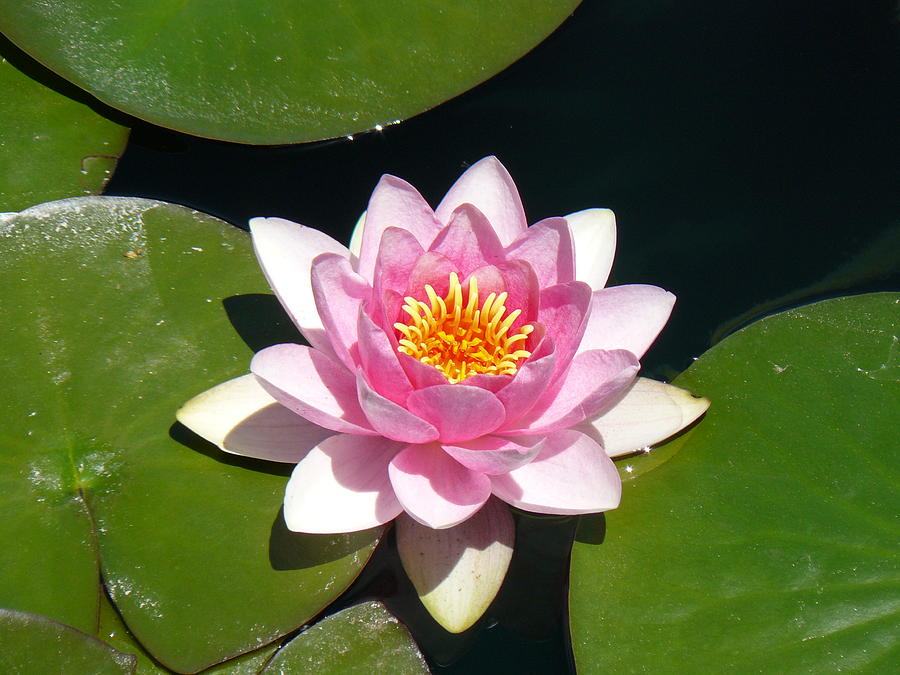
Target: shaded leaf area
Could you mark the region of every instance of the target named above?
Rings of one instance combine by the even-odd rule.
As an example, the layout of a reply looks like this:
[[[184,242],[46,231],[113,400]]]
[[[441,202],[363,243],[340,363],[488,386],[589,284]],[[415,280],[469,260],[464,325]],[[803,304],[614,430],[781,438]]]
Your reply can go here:
[[[338,3],[271,1],[262,13],[256,5],[239,2],[213,3],[197,0],[135,5],[100,6],[87,0],[61,0],[50,6],[38,0],[1,0],[0,29],[35,58],[111,105],[153,123],[200,136],[251,143],[292,143],[339,136],[399,121],[439,104],[495,74],[539,43],[571,13],[578,0],[550,3],[533,0],[460,0],[451,4],[434,0],[400,0],[386,4],[355,0]]]
[[[0,229],[0,284],[4,289],[0,323],[4,326],[2,376],[14,384],[0,400],[3,427],[0,431],[0,509],[17,517],[0,520],[0,539],[13,543],[0,551],[0,606],[47,615],[93,635],[98,633],[102,595],[99,573],[130,632],[161,665],[188,673],[265,645],[305,623],[341,593],[364,565],[378,539],[378,530],[338,536],[296,535],[285,530],[280,510],[289,467],[227,456],[173,422],[175,410],[187,399],[211,385],[246,372],[251,345],[288,334],[289,321],[281,314],[271,315],[259,331],[241,321],[243,336],[234,329],[222,301],[238,296],[258,297],[267,289],[244,232],[186,208],[138,199],[86,197],[40,205],[7,219]]]
[[[900,615],[900,556],[896,548],[900,502],[895,416],[900,403],[899,294],[884,293],[841,298],[799,308],[762,320],[731,336],[706,353],[674,383],[711,398],[712,406],[704,419],[659,459],[652,454],[630,460],[634,477],[625,481],[622,507],[601,517],[582,518],[573,554],[570,585],[572,643],[579,672],[837,672],[886,672],[897,659],[896,631]],[[645,472],[644,462],[656,464]]]
[[[0,671],[10,674],[47,673],[90,673],[98,675],[128,674],[135,673],[136,659],[115,649],[91,636],[43,616],[4,609],[0,609]]]
[[[324,675],[387,673],[399,675],[413,675],[429,673],[423,657],[405,627],[379,602],[367,602],[343,610],[324,619],[300,634],[279,651],[262,670],[260,674],[293,673],[313,673]]]
[[[125,147],[129,132],[123,119],[114,122],[99,102],[34,61],[0,36],[0,138],[0,212],[17,211],[35,204],[61,198],[99,193],[107,183]]]

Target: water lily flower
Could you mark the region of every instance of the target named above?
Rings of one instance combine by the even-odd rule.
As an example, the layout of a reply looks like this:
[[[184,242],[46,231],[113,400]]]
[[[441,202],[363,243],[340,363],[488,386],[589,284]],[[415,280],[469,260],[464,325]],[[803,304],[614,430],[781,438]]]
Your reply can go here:
[[[180,421],[227,452],[297,464],[286,488],[283,517],[291,530],[309,533],[338,533],[373,528],[406,513],[409,521],[436,530],[456,527],[477,515],[492,496],[518,508],[544,514],[585,514],[616,508],[622,495],[619,475],[609,457],[633,452],[674,434],[700,416],[709,403],[672,386],[637,377],[640,359],[667,321],[675,300],[671,293],[648,284],[605,287],[615,251],[615,218],[610,210],[590,209],[528,225],[515,184],[497,158],[487,157],[466,170],[434,210],[411,184],[388,174],[379,181],[348,248],[319,231],[277,217],[251,220],[254,249],[272,289],[309,344],[280,344],[258,351],[250,365],[251,373],[217,386],[191,400],[177,413]]]

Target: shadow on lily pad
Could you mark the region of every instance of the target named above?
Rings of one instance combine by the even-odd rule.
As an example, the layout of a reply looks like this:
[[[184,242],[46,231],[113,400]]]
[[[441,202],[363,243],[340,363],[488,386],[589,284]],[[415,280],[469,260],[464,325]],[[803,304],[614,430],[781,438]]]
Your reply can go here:
[[[208,457],[220,463],[249,470],[267,473],[271,475],[288,477],[293,469],[293,465],[250,458],[224,452],[215,445],[207,441],[183,425],[179,422],[174,422],[169,429],[169,436],[174,440],[192,450]]]
[[[268,294],[252,293],[233,296],[224,299],[222,303],[230,321],[239,335],[252,351],[256,352],[273,345],[283,343],[292,343],[307,344],[288,316],[275,296]]]
[[[294,570],[314,567],[338,560],[347,556],[357,554],[362,547],[378,539],[382,531],[381,527],[354,533],[321,535],[294,532],[288,529],[285,522],[283,507],[281,507],[271,527],[269,543],[269,561],[274,570]]]

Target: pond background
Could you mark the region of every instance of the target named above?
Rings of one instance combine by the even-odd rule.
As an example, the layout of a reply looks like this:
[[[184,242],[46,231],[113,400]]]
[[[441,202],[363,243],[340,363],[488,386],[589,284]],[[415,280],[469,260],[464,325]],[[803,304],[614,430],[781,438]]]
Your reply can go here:
[[[509,69],[475,89],[410,120],[349,138],[299,146],[253,147],[194,138],[138,122],[106,194],[146,197],[187,205],[244,227],[251,216],[281,216],[317,228],[345,242],[381,173],[393,173],[411,182],[434,205],[464,168],[487,154],[498,155],[518,184],[530,222],[595,206],[612,207],[618,218],[619,246],[611,283],[652,283],[673,291],[680,298],[668,327],[644,360],[644,374],[668,380],[734,326],[765,313],[826,297],[898,287],[898,73],[897,9],[893,3],[858,0],[732,2],[610,1],[587,0],[557,32]],[[509,580],[480,630],[457,637],[442,637],[409,601],[410,588],[383,549],[343,603],[375,593],[390,596],[391,606],[411,627],[436,672],[565,672],[570,666],[564,603],[567,554],[573,519],[523,519]]]

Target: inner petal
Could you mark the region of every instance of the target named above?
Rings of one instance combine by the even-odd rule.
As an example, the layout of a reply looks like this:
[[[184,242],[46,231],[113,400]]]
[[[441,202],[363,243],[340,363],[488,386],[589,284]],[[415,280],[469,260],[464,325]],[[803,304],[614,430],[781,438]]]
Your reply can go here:
[[[476,274],[469,277],[467,290],[463,289],[456,272],[449,274],[447,294],[441,298],[429,283],[424,286],[427,302],[407,296],[402,309],[407,316],[407,322],[394,323],[398,338],[398,351],[406,354],[438,369],[450,383],[456,383],[477,374],[514,375],[521,362],[532,354],[524,348],[534,328],[530,323],[512,328],[522,309],[506,310],[507,292],[491,293],[480,303]]]

